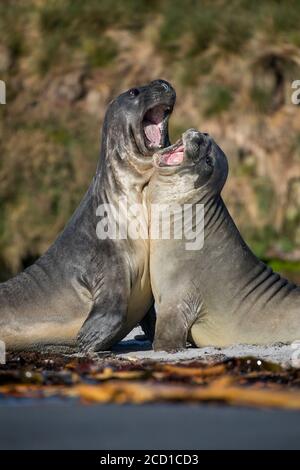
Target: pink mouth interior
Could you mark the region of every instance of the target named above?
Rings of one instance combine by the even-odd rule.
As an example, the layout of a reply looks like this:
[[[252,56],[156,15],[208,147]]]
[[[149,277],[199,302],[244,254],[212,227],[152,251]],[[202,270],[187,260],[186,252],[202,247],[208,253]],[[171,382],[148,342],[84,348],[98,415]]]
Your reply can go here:
[[[185,146],[181,145],[169,153],[164,153],[161,157],[163,164],[166,165],[170,166],[177,165],[181,164],[183,162],[184,154],[184,147]]]
[[[160,147],[161,143],[162,129],[162,125],[165,114],[165,106],[159,105],[151,109],[145,114],[143,122],[143,127],[145,135],[151,147]]]

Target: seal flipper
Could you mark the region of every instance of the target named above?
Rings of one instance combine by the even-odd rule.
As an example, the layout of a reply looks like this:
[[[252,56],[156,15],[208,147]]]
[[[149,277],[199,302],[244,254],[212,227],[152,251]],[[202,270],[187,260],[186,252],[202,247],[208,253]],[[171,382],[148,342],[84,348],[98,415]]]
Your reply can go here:
[[[163,315],[160,315],[158,311],[155,332],[155,337],[153,345],[153,349],[156,351],[160,350],[172,352],[178,351],[186,348],[186,345],[189,328],[185,322],[183,317],[179,311],[176,312],[176,319],[175,317],[175,313],[173,309],[169,311],[165,311]]]
[[[114,297],[113,304],[108,306],[104,299],[100,299],[100,303],[95,303],[87,318],[79,331],[77,338],[80,350],[84,352],[93,352],[107,350],[111,348],[115,343],[122,339],[121,333],[126,322],[127,304],[124,300],[121,295]]]
[[[182,299],[182,301],[174,308],[171,301],[168,307],[165,303],[157,306],[157,315],[155,333],[155,337],[153,345],[154,350],[175,351],[185,349],[191,327],[196,320],[200,317],[203,305],[200,289],[193,285],[193,289],[189,291]]]

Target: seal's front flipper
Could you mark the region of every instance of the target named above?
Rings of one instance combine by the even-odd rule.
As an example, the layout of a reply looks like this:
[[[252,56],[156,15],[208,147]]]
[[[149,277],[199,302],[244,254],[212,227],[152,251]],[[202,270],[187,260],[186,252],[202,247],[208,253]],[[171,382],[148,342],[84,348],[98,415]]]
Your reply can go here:
[[[119,306],[117,301],[113,307],[107,308],[106,307],[104,302],[100,305],[95,304],[88,317],[85,321],[80,330],[77,338],[78,340],[80,350],[84,352],[92,352],[108,350],[121,339],[121,333],[126,320],[126,309],[122,307],[122,303],[120,300]]]
[[[157,351],[161,350],[171,352],[175,352],[186,348],[187,337],[189,329],[180,311],[175,312],[174,310],[171,310],[167,312],[165,310],[162,315],[158,310],[157,316],[155,332],[155,336],[153,344],[153,349]]]
[[[203,304],[199,288],[196,285],[185,294],[182,300],[174,305],[174,299],[170,298],[168,304],[162,304],[157,306],[157,315],[154,341],[153,346],[154,350],[175,351],[185,349],[188,337],[191,327],[196,320],[200,317]]]

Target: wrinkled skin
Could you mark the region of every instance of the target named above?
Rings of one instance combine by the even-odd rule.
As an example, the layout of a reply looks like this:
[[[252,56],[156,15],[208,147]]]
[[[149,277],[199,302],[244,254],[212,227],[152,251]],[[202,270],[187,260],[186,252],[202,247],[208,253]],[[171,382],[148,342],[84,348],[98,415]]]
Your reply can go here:
[[[156,170],[148,186],[148,204],[153,203],[167,204],[171,202],[181,204],[204,204],[204,243],[202,248],[194,251],[186,250],[186,239],[150,240],[150,272],[157,316],[154,345],[154,349],[171,351],[186,348],[187,338],[199,347],[208,346],[225,346],[236,343],[264,344],[278,342],[291,342],[300,338],[300,288],[274,272],[254,255],[244,241],[225,206],[220,194],[227,178],[228,170],[227,157],[209,135],[191,129],[183,134],[182,141],[157,153],[154,157]],[[198,223],[193,215],[194,228]]]
[[[127,91],[110,103],[104,121],[100,156],[96,174],[85,196],[64,230],[47,252],[33,265],[14,278],[0,285],[0,338],[11,349],[31,347],[37,345],[75,342],[77,335],[81,349],[85,351],[95,351],[109,348],[128,333],[145,315],[153,302],[149,276],[149,244],[147,240],[99,238],[96,233],[99,217],[96,213],[98,207],[106,202],[117,208],[119,198],[127,197],[128,205],[136,203],[143,205],[144,191],[152,173],[152,155],[155,150],[169,144],[167,125],[175,100],[175,91],[166,81],[158,80],[147,85]],[[146,209],[138,216],[147,227],[147,213]],[[126,222],[123,212],[119,221],[120,226]]]

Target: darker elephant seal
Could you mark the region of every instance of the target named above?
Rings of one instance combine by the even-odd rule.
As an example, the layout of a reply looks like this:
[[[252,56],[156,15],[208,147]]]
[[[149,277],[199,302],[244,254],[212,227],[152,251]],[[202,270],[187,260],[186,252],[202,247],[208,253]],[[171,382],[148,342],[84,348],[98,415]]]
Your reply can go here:
[[[187,233],[192,232],[204,235],[202,249],[187,249],[187,239],[151,239],[150,244],[150,271],[157,316],[154,345],[154,349],[173,350],[185,348],[188,336],[197,347],[210,345],[217,346],[224,346],[236,343],[261,344],[280,342],[290,342],[300,339],[300,288],[274,272],[254,255],[241,236],[220,195],[228,173],[227,157],[209,135],[192,130],[184,132],[182,141],[157,153],[154,158],[157,169],[148,186],[149,202],[163,204],[176,203],[180,205],[191,204],[194,208],[204,206],[204,218],[197,220],[195,210],[192,216],[191,228],[187,227]]]
[[[78,334],[79,344],[83,350],[102,350],[110,347],[124,336],[143,318],[153,301],[151,292],[149,274],[149,243],[146,239],[131,237],[123,238],[99,237],[97,230],[99,222],[99,207],[105,205],[117,210],[118,202],[126,196],[129,207],[136,204],[143,206],[144,190],[152,173],[152,155],[155,150],[169,144],[168,133],[168,119],[175,103],[175,93],[170,84],[162,80],[155,80],[148,85],[129,90],[110,103],[104,120],[100,158],[96,173],[84,198],[64,230],[47,252],[38,259],[36,263],[14,278],[0,285],[0,339],[5,342],[8,348],[22,348],[38,344],[73,342]],[[139,217],[141,223],[147,224],[147,209],[136,216],[121,211],[118,221],[119,226],[125,225],[130,219]]]

